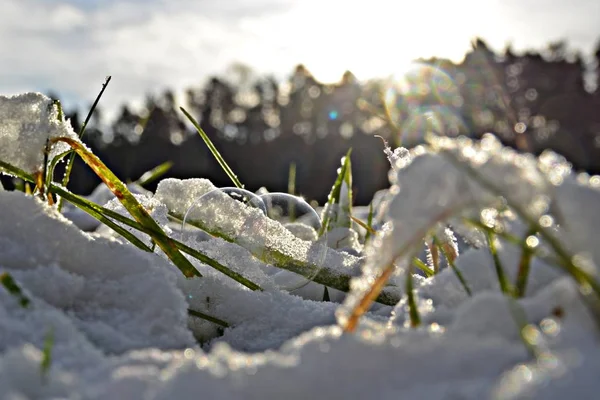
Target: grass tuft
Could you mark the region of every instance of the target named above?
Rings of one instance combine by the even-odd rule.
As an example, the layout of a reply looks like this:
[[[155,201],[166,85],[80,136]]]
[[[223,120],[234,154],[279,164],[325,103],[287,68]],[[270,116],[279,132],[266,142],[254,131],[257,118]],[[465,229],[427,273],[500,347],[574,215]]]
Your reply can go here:
[[[96,173],[139,224],[147,228],[151,237],[167,256],[180,270],[187,277],[199,276],[198,272],[188,259],[182,255],[172,240],[166,235],[162,229],[137,200],[124,183],[119,180],[114,174],[97,156],[92,153],[80,143],[72,139],[62,137],[54,139],[56,142],[61,141],[69,144],[92,170]]]

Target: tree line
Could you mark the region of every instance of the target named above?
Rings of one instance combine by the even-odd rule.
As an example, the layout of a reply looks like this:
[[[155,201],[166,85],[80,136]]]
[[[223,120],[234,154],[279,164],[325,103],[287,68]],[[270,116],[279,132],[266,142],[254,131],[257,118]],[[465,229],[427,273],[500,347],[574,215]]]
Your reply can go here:
[[[181,104],[193,115],[249,191],[264,187],[271,191],[287,191],[290,164],[296,165],[296,193],[323,203],[335,178],[341,157],[352,147],[355,200],[356,204],[367,204],[377,190],[387,187],[389,164],[383,153],[383,145],[377,134],[393,145],[414,145],[422,142],[427,132],[450,136],[467,135],[476,138],[487,132],[493,132],[507,145],[537,154],[548,148],[565,155],[577,169],[600,174],[600,43],[592,59],[586,62],[580,55],[570,52],[564,42],[551,43],[545,50],[515,54],[509,46],[502,52],[494,52],[480,39],[476,39],[461,63],[436,58],[417,60],[410,68],[394,77],[360,82],[348,70],[337,84],[325,84],[315,79],[304,65],[297,66],[286,83],[267,76],[257,76],[248,68],[240,64],[234,66],[223,76],[212,77],[203,85],[186,89],[184,98],[178,98],[169,90],[159,96],[148,96],[142,112],[123,104],[116,119],[105,129],[93,124],[83,139],[122,180],[135,180],[144,172],[165,161],[174,163],[168,175],[181,178],[206,177],[218,186],[232,185],[204,144],[178,109]],[[89,193],[99,182],[79,160],[73,171],[70,188],[79,193]],[[81,122],[81,116],[75,112],[69,115],[76,129]]]

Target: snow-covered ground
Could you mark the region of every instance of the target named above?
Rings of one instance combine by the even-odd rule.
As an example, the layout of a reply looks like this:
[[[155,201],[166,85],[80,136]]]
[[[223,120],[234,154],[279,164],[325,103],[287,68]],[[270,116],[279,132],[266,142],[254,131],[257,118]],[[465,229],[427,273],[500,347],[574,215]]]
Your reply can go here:
[[[138,189],[135,196],[166,232],[262,287],[262,291],[251,290],[196,259],[188,258],[203,276],[187,280],[157,246],[153,254],[138,249],[106,227],[93,222],[67,206],[64,215],[34,196],[0,190],[0,274],[8,273],[31,302],[25,308],[19,298],[0,285],[0,399],[235,399],[375,398],[382,399],[541,399],[592,398],[600,390],[599,301],[586,279],[596,283],[600,251],[597,234],[600,224],[598,178],[573,174],[565,161],[550,152],[536,158],[503,147],[490,135],[479,143],[463,139],[432,139],[427,147],[389,152],[391,189],[377,195],[375,227],[380,229],[376,239],[364,244],[363,235],[340,227],[330,230],[325,241],[306,240],[312,228],[283,224],[267,217],[258,209],[245,206],[216,190],[208,180],[163,180],[154,194]],[[0,161],[33,173],[41,169],[47,137],[75,136],[67,122],[58,121],[48,99],[39,94],[0,98]],[[420,326],[411,328],[410,306],[404,289],[408,262],[422,251],[432,232],[453,246],[454,235],[448,226],[471,244],[454,260],[470,290],[471,296],[450,267],[431,277],[413,276]],[[273,247],[295,259],[324,266],[333,276],[352,275],[350,295],[329,287],[330,301],[323,301],[323,286],[279,269],[257,257],[257,252]],[[501,233],[527,239],[527,251],[538,251],[532,260],[525,297],[513,300],[501,292],[496,264],[482,231],[467,224],[467,219],[497,228],[497,255],[509,282],[515,282],[523,259],[523,247]],[[397,305],[374,304],[353,333],[344,330],[358,304],[387,266],[395,262],[395,270],[383,292],[398,299]],[[167,214],[184,215],[205,222],[210,230],[218,229],[233,242],[172,224]],[[125,216],[128,211],[101,187],[90,198]],[[228,328],[188,315],[188,309],[201,311],[227,322]],[[53,337],[48,368],[43,368],[47,338]],[[215,201],[197,206],[206,193],[216,193]],[[150,237],[128,228],[149,245]]]

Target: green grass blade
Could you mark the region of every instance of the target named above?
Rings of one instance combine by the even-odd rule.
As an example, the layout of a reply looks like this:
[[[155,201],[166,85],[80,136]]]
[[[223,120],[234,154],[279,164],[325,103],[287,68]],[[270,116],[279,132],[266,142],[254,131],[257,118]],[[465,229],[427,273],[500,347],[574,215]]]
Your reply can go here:
[[[369,205],[369,212],[367,222],[368,229],[365,238],[365,242],[369,240],[372,236],[372,232],[374,232],[373,225],[373,220],[374,212],[373,207],[373,203],[372,201]]]
[[[62,107],[60,100],[56,99],[57,100],[54,100],[52,104],[57,107],[57,118],[59,122],[62,122],[64,118],[64,115]]]
[[[529,331],[537,329],[527,323],[527,318],[525,312],[519,303],[513,297],[508,297],[507,299],[510,312],[518,328],[520,339],[531,356],[537,359],[542,353],[537,344],[533,341],[529,333]]]
[[[134,218],[138,222],[149,230],[151,237],[164,252],[171,261],[175,264],[186,277],[198,276],[198,272],[191,263],[177,248],[169,237],[165,235],[162,229],[137,200],[124,183],[120,181],[108,167],[95,155],[79,142],[69,138],[60,137],[55,141],[61,141],[70,145],[86,163],[102,180],[121,203]]]
[[[434,271],[430,268],[421,260],[414,256],[413,261],[414,266],[420,270],[425,273],[426,277],[431,277],[435,275]]]
[[[463,287],[466,293],[470,296],[472,296],[472,292],[464,277],[459,269],[455,266],[454,258],[449,256],[446,251],[444,247],[440,242],[438,238],[434,236],[434,245],[439,248],[446,259],[450,267],[453,271]]]
[[[328,200],[323,212],[322,223],[319,233],[320,237],[334,227],[343,227],[350,228],[352,223],[351,217],[352,195],[352,177],[350,156],[353,149],[349,149],[342,161],[342,165],[339,171],[333,186],[328,196]],[[343,185],[347,186],[347,197],[343,199],[341,198]],[[338,209],[332,209],[336,205]]]
[[[51,185],[49,187],[49,191],[58,195],[96,219],[116,232],[137,247],[146,252],[153,252],[153,249],[151,248],[129,231],[125,229],[106,216],[106,211],[110,211],[82,197],[73,194],[65,190],[58,186]],[[121,215],[115,212],[113,213],[120,216]]]
[[[533,256],[534,252],[533,247],[531,247],[526,243],[529,237],[535,234],[535,230],[529,230],[526,234],[522,242],[522,250],[518,268],[516,281],[515,286],[515,295],[520,298],[525,296],[526,289],[529,275],[531,267],[531,263]]]
[[[82,138],[88,123],[92,117],[100,99],[104,93],[104,91],[108,85],[112,77],[107,76],[102,85],[102,88],[96,97],[94,103],[88,112],[88,114],[85,118],[85,120],[79,131],[79,138]],[[69,184],[69,180],[71,176],[71,171],[73,168],[73,161],[75,161],[75,153],[73,153],[67,162],[67,166],[65,171],[65,175],[63,178],[62,184],[65,188]],[[59,212],[62,206],[59,203]]]
[[[47,165],[46,163],[46,168],[45,187],[48,188],[52,183],[54,177],[54,173],[56,166],[63,158],[71,153],[74,153],[73,150],[69,150],[55,156]],[[60,199],[59,201],[59,206],[60,204]],[[50,196],[49,199],[50,201]]]
[[[188,314],[195,317],[203,319],[221,326],[221,327],[228,328],[229,324],[226,322],[220,319],[213,316],[211,316],[202,312],[190,309],[188,309]]]
[[[496,243],[496,238],[495,234],[490,231],[486,231],[487,237],[488,248],[492,256],[497,276],[501,291],[506,295],[513,296],[514,292],[505,273],[497,250]]]
[[[44,342],[44,345],[42,353],[42,359],[40,364],[40,368],[42,376],[46,376],[51,366],[52,362],[52,351],[54,347],[54,330],[51,328],[46,335]]]
[[[203,130],[194,118],[182,107],[179,108],[185,115],[195,128],[211,152],[221,167],[237,188],[243,188],[243,186],[237,177],[221,155],[216,148],[208,136]]]
[[[163,163],[144,173],[136,182],[139,186],[144,186],[156,180],[162,176],[173,166],[173,162],[168,161]]]
[[[288,194],[293,195],[295,195],[296,189],[296,170],[297,170],[295,162],[291,162],[289,167],[288,176]]]
[[[99,101],[103,94],[111,79],[111,76],[107,76],[98,95],[88,113],[79,133],[79,138],[82,138],[93,113],[95,110]],[[67,187],[69,182],[75,156],[74,152],[69,158],[66,165],[65,174],[62,181],[62,186]],[[62,202],[59,201],[58,210],[61,211],[62,209]]]
[[[0,284],[12,295],[19,300],[20,305],[24,308],[28,307],[31,301],[24,295],[22,290],[13,278],[8,272],[3,272],[5,273],[0,274]]]
[[[410,323],[413,328],[420,326],[421,322],[417,304],[414,293],[413,286],[413,267],[411,263],[407,269],[406,284],[405,288],[407,295],[407,300],[409,311]]]

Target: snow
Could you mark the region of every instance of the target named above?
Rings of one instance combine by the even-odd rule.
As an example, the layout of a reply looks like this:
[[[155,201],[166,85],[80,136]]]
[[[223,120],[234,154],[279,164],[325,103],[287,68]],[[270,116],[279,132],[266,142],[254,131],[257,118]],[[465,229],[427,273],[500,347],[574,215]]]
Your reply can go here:
[[[38,93],[27,93],[13,96],[0,96],[0,160],[8,163],[29,173],[34,173],[42,169],[47,140],[62,137],[67,137],[79,141],[78,137],[74,132],[68,121],[59,121],[57,108],[53,106],[50,98]],[[49,157],[50,161],[57,155],[69,149],[65,143],[59,143],[52,146]]]
[[[569,259],[596,279],[600,256],[597,243],[599,178],[573,174],[566,160],[550,152],[536,159],[502,147],[498,141],[487,135],[481,142],[432,138],[428,146],[385,152],[391,158],[391,189],[379,193],[374,203],[380,235],[364,246],[357,231],[337,226],[318,242],[313,227],[279,222],[265,216],[263,211],[236,202],[205,179],[162,180],[155,194],[141,190],[135,196],[167,233],[259,284],[264,290],[255,292],[193,258],[188,258],[204,276],[186,280],[157,247],[154,253],[143,252],[104,227],[87,226],[89,233],[65,217],[78,218],[76,213],[60,213],[33,196],[0,190],[0,274],[8,272],[31,302],[26,308],[6,288],[0,286],[0,399],[199,399],[409,398],[414,399],[539,399],[590,398],[599,390],[597,372],[600,367],[599,329],[591,295],[558,266],[554,256],[557,244]],[[68,123],[57,122],[44,96],[28,94],[0,100],[0,160],[33,173],[41,168],[40,154],[48,137],[70,133]],[[432,232],[458,254],[455,232],[478,246],[461,245],[455,264],[473,292],[469,296],[451,267],[430,278],[414,275],[415,296],[422,324],[411,328],[407,298],[403,292],[407,261],[431,242]],[[350,295],[329,288],[331,302],[322,302],[323,286],[311,282],[291,288],[281,281],[291,277],[256,256],[263,249],[279,249],[304,261],[316,258],[333,271],[350,272],[354,277]],[[497,229],[498,257],[510,282],[516,281],[523,248],[500,236],[504,231],[524,239],[533,221],[539,224],[531,249],[543,249],[543,257],[533,257],[525,297],[511,300],[500,291],[495,263],[480,231],[465,223],[467,217]],[[396,260],[396,273],[389,281],[402,296],[395,307],[376,305],[361,320],[354,334],[342,331],[349,313],[387,262]],[[225,233],[228,240],[172,223],[169,213],[203,223],[209,231]],[[100,187],[91,198],[126,216],[128,211]],[[187,309],[203,312],[228,323],[228,328],[188,315]],[[54,338],[49,369],[43,370],[44,344],[49,334]],[[35,130],[22,130],[19,126],[35,121]],[[150,245],[148,236],[130,231]],[[523,345],[524,336],[535,352]],[[525,224],[516,211],[530,220]],[[499,193],[507,203],[498,202]]]

